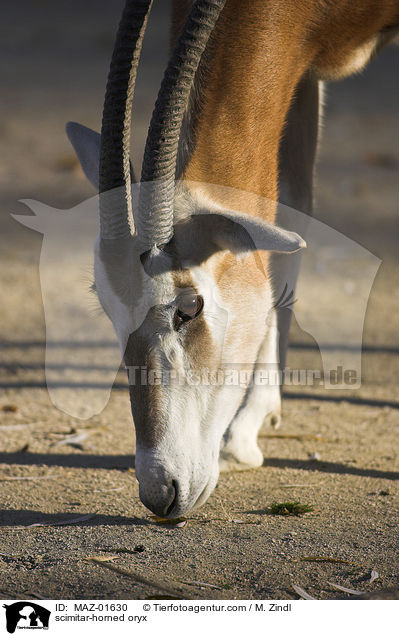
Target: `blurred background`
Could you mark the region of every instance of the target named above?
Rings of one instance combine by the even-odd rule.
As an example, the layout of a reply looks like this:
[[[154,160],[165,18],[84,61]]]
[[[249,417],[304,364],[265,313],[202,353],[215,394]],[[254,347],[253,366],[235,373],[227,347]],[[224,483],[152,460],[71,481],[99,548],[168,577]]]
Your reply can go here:
[[[82,559],[103,547],[121,556],[120,564],[147,569],[157,580],[165,575],[226,584],[225,597],[292,598],[291,581],[315,587],[318,597],[327,598],[325,577],[356,588],[361,580],[347,573],[344,565],[302,564],[302,554],[328,554],[378,567],[380,585],[398,586],[397,503],[399,407],[399,254],[398,250],[399,164],[399,48],[387,48],[362,74],[328,86],[316,182],[316,217],[356,241],[382,260],[369,300],[364,333],[363,384],[357,391],[327,391],[318,387],[287,387],[282,434],[265,429],[259,442],[266,459],[263,469],[220,476],[220,488],[195,518],[213,522],[206,526],[190,525],[180,534],[156,528],[139,500],[133,467],[134,440],[125,373],[119,373],[108,407],[86,422],[55,408],[48,398],[44,368],[46,333],[39,272],[42,235],[18,224],[9,214],[31,214],[19,199],[33,198],[55,208],[68,209],[96,194],[86,181],[64,132],[65,123],[72,119],[100,131],[102,104],[110,57],[123,0],[22,0],[18,2],[2,1],[0,39],[0,461],[1,501],[2,550],[27,554],[26,559],[8,558],[6,582],[11,599],[34,590],[51,598],[148,598],[148,591],[109,572],[93,571]],[[134,103],[132,151],[135,165],[139,166],[148,123],[167,57],[169,1],[156,0],[147,32]],[[58,360],[52,366],[65,403],[84,406],[91,391],[109,382],[111,348],[74,348],[58,342]],[[78,244],[59,236],[60,258],[54,260],[53,291],[74,300],[74,286],[80,265]],[[293,368],[320,368],[318,345],[294,321],[288,363]],[[284,501],[292,495],[316,504],[317,514],[305,520],[272,517],[264,512],[275,498]],[[72,517],[89,511],[92,521],[66,530],[49,528],[33,533],[14,533],[14,525]],[[77,371],[87,384],[80,397],[75,384]],[[321,282],[320,290],[334,306],[334,292]],[[250,520],[242,527],[231,523],[231,514]],[[131,554],[134,540],[140,544],[140,556]],[[43,479],[31,488],[29,479]],[[284,490],[288,486],[315,490]],[[111,330],[103,336],[107,346]],[[200,594],[209,599],[208,588]]]

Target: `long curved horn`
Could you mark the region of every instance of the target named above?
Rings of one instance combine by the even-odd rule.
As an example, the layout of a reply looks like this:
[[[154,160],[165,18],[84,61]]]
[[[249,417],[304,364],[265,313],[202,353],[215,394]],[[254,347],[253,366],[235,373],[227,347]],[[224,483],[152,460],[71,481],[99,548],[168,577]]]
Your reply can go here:
[[[131,172],[129,156],[131,121],[131,111],[136,75],[144,34],[152,0],[127,0],[120,23],[114,47],[107,84],[104,104],[101,135],[99,179],[100,201],[100,238],[109,239],[127,238],[134,233],[131,188]]]
[[[165,73],[153,114],[146,143],[142,170],[137,224],[138,238],[145,249],[166,244],[173,234],[173,210],[176,163],[181,125],[195,74],[204,50],[226,0],[196,0],[180,36]]]

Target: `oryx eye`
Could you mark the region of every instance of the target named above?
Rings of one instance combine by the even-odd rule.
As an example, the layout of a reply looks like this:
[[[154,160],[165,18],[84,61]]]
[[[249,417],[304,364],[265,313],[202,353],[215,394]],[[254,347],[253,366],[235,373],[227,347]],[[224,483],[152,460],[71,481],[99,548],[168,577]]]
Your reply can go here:
[[[191,320],[197,317],[201,312],[203,308],[204,304],[203,297],[194,293],[185,293],[180,296],[177,300],[177,309],[176,314],[179,319],[184,322]]]

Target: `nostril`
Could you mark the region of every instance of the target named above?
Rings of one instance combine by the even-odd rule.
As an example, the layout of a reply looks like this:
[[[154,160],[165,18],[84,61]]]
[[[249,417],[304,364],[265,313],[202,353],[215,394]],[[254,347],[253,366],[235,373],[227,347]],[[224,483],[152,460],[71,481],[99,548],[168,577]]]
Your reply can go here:
[[[174,497],[166,512],[166,515],[169,516],[172,512],[173,508],[174,508],[177,501],[178,495],[178,485],[176,480],[173,480],[172,482],[172,486],[174,490]]]
[[[149,486],[143,481],[139,482],[139,492],[142,503],[158,517],[165,518],[173,515],[173,510],[176,509],[177,500],[179,491],[177,481],[167,480],[160,488],[159,483],[157,488],[150,483]]]

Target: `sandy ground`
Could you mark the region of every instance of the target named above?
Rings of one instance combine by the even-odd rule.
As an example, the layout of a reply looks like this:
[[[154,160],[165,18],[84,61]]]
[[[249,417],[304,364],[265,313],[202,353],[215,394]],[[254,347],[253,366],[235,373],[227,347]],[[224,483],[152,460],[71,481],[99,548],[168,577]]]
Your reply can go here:
[[[399,456],[398,224],[397,216],[399,155],[398,82],[399,50],[388,49],[361,76],[329,87],[318,173],[317,217],[364,246],[382,260],[369,302],[365,325],[362,386],[354,391],[328,391],[315,387],[288,387],[284,405],[284,421],[281,430],[264,429],[259,440],[266,459],[260,470],[221,475],[217,489],[203,508],[191,515],[184,527],[158,526],[139,500],[134,471],[134,440],[125,375],[119,372],[108,406],[99,414],[84,421],[56,409],[49,399],[44,376],[45,324],[39,276],[41,235],[19,225],[8,213],[27,214],[19,199],[32,197],[57,208],[70,208],[94,194],[81,175],[63,131],[64,123],[71,118],[98,129],[107,66],[121,2],[89,1],[83,10],[78,2],[48,2],[44,0],[9,6],[4,17],[1,49],[0,278],[0,553],[0,597],[95,598],[147,598],[161,592],[150,585],[137,584],[133,572],[170,586],[178,596],[197,598],[298,598],[291,586],[296,583],[318,599],[343,597],[331,583],[369,592],[399,587]],[[89,401],[109,379],[109,340],[106,331],[101,345],[72,351],[70,342],[54,342],[61,363],[53,369],[65,400]],[[145,128],[166,50],[165,10],[160,8],[154,15],[139,79],[134,146],[140,156]],[[313,339],[293,324],[288,365],[318,369],[321,357]],[[296,500],[314,506],[314,512],[301,517],[271,516],[269,508],[274,501]],[[67,295],[73,293],[70,275],[79,255],[72,243],[68,268],[63,258],[54,261],[54,278],[62,281]],[[110,563],[134,576],[105,569],[87,557],[116,557]],[[83,434],[77,446],[61,443],[70,434]],[[85,374],[86,392],[77,393],[72,385]],[[34,523],[72,522],[71,524],[28,528]],[[370,582],[371,570],[376,570],[380,577]]]

